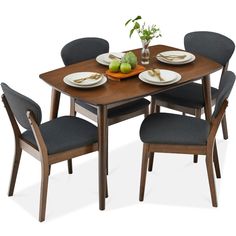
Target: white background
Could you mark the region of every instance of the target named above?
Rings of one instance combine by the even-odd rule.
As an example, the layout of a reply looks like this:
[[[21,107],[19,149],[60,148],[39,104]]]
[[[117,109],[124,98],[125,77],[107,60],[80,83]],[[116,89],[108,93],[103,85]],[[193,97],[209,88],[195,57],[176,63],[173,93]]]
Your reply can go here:
[[[2,103],[0,108],[0,235],[44,235],[48,234],[59,235],[142,235],[146,234],[153,235],[235,235],[236,190],[235,186],[236,176],[235,142],[236,138],[234,118],[236,113],[234,106],[236,90],[231,95],[227,116],[229,131],[229,141],[223,140],[220,128],[217,137],[222,175],[222,179],[217,181],[219,208],[211,208],[210,196],[204,158],[200,158],[199,164],[193,164],[191,156],[160,154],[155,160],[154,171],[148,174],[145,198],[143,203],[138,202],[138,195],[142,144],[139,139],[139,127],[143,118],[139,117],[113,126],[109,128],[109,151],[110,161],[109,192],[110,196],[106,203],[106,211],[98,211],[97,174],[97,153],[79,158],[74,161],[74,175],[67,175],[67,163],[60,163],[52,168],[49,185],[46,220],[43,224],[37,223],[40,181],[40,164],[28,155],[23,153],[14,195],[10,199],[7,194],[14,149],[13,134]],[[197,30],[216,31],[236,40],[234,25],[235,19],[235,8],[232,0],[218,1],[197,0],[161,1],[154,0],[134,1],[50,0],[33,1],[29,0],[8,0],[0,2],[0,81],[5,82],[38,102],[43,111],[43,121],[48,120],[50,104],[50,87],[37,77],[41,73],[63,66],[60,56],[60,51],[63,45],[76,38],[91,36],[106,38],[110,43],[110,51],[120,51],[140,47],[141,43],[137,35],[133,35],[132,39],[128,38],[129,29],[124,26],[125,21],[139,14],[150,24],[155,23],[160,26],[163,37],[153,40],[152,45],[160,43],[183,48],[183,38],[186,33]],[[69,114],[69,99],[63,95],[59,115]],[[217,86],[219,74],[212,75],[212,84]],[[234,71],[236,59],[233,55],[229,68]]]

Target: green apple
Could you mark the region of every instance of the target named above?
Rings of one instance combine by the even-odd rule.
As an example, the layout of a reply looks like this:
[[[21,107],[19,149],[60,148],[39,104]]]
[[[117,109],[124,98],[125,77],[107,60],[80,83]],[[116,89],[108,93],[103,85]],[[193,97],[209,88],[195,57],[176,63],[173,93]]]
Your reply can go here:
[[[109,70],[112,72],[119,72],[121,63],[120,64],[120,60],[112,60],[110,64],[109,65]]]
[[[122,57],[121,62],[125,62],[130,64],[132,69],[134,69],[136,67],[137,63],[137,59],[136,55],[132,52],[131,51],[126,53],[124,53],[126,54]]]
[[[132,69],[130,64],[128,63],[121,63],[120,67],[120,71],[123,73],[129,73],[131,70]]]

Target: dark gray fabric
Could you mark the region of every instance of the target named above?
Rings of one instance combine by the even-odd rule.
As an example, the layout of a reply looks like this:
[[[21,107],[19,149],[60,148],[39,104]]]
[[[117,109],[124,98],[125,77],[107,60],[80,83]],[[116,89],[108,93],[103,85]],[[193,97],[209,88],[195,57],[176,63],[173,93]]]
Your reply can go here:
[[[22,127],[23,127],[28,130],[32,129],[31,128],[28,119],[25,112],[29,111],[33,112],[37,124],[40,124],[42,116],[41,109],[38,104],[29,98],[21,94],[10,88],[7,84],[1,82],[1,86],[8,103],[16,119]]]
[[[225,36],[214,32],[202,31],[195,31],[197,32],[192,32],[185,35],[184,40],[185,49],[190,52],[204,56],[217,62],[224,66],[227,64],[233,53],[235,48],[235,45],[233,41]],[[156,95],[156,99],[157,99],[179,105],[195,108],[200,108],[204,106],[204,101],[202,91],[202,85],[198,85],[195,83],[189,84],[181,87],[161,93]],[[211,88],[212,97],[215,98],[217,94],[217,89]]]
[[[142,98],[142,99],[137,100],[132,102],[129,102],[125,104],[112,108],[108,109],[108,118],[116,117],[119,116],[131,113],[143,108],[147,107],[150,103],[147,99]],[[93,113],[96,114],[97,114],[97,108],[90,105],[86,103],[76,100],[76,103]]]
[[[207,138],[209,134],[210,128],[208,121],[203,120],[193,117],[184,116],[180,115],[165,113],[154,113],[145,118],[141,126],[140,131],[140,137],[143,143],[164,144],[189,145],[205,145],[207,141]]]
[[[197,83],[192,83],[185,85],[177,88],[160,93],[155,95],[154,98],[161,101],[165,101],[169,103],[192,108],[200,108],[204,107],[205,102],[202,90],[202,85]],[[212,87],[211,89],[211,93],[212,99],[215,99],[217,95],[218,91],[218,89]]]
[[[109,44],[105,39],[90,37],[86,38],[81,38],[70,42],[63,47],[61,51],[61,56],[63,61],[66,66],[69,65],[83,61],[95,58],[99,55],[105,53],[109,52]]]
[[[219,87],[219,91],[217,96],[215,109],[213,115],[215,117],[216,117],[223,103],[229,96],[234,84],[235,80],[235,74],[233,72],[229,71],[228,71],[223,74],[221,82]]]
[[[63,61],[65,65],[68,65],[76,63],[90,59],[95,58],[99,55],[105,53],[109,52],[109,44],[106,40],[99,38],[82,38],[73,41],[67,44],[62,48],[61,52],[61,56]],[[132,112],[140,109],[149,105],[149,101],[145,99],[141,99],[134,102],[128,103],[124,105],[114,108],[108,110],[108,116],[109,118],[118,116]],[[76,104],[77,103],[95,114],[97,114],[97,108],[96,108],[85,103],[80,101],[76,100]]]
[[[235,47],[235,45],[233,41],[225,36],[218,33],[205,31],[195,31],[197,32],[192,32],[185,35],[184,40],[185,49],[190,52],[198,54],[204,56],[213,60],[219,63],[224,66],[225,66],[231,57],[234,51]]]
[[[64,116],[47,122],[40,125],[40,130],[48,150],[48,154],[53,154],[84,146],[95,143],[98,139],[97,136],[97,127],[90,123],[82,119],[75,117],[68,116]],[[28,130],[22,134],[22,137],[36,147],[38,147],[34,138],[33,132]]]

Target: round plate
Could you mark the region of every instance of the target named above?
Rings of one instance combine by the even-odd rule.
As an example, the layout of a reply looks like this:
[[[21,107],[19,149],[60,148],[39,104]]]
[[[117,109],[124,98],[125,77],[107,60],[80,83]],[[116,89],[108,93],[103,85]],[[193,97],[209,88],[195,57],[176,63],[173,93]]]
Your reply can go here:
[[[139,79],[144,82],[149,84],[161,86],[169,85],[177,82],[181,79],[181,75],[178,73],[173,71],[169,71],[169,72],[173,72],[171,73],[175,74],[176,78],[172,80],[165,82],[160,81],[156,81],[154,82],[147,79],[148,78],[150,78],[147,75],[147,71],[145,71],[139,74]],[[168,70],[160,70],[161,74],[163,72],[161,71],[166,71]]]
[[[89,78],[82,81],[79,83],[74,81],[76,80],[86,78],[92,76],[96,74],[100,74],[99,73],[91,72],[77,72],[75,73],[70,74],[66,76],[65,75],[66,80],[71,82],[72,83],[76,85],[83,86],[89,86],[93,85],[97,83],[102,80],[102,74],[101,77],[95,80],[96,79],[89,79]]]
[[[156,55],[157,60],[167,64],[177,65],[181,65],[189,63],[195,60],[195,56],[191,53],[184,51],[165,51],[160,53]]]
[[[160,75],[163,80],[159,80],[161,79],[157,76],[155,75],[153,75],[151,70],[144,71],[142,76],[147,80],[154,83],[167,83],[176,79],[177,77],[177,73],[173,71],[160,69],[159,72],[160,70]]]
[[[124,53],[114,52],[110,52],[112,53],[105,53],[100,55],[96,57],[96,61],[100,64],[107,66],[109,66],[109,65],[113,59],[110,58],[109,55],[113,55],[119,57],[117,58],[122,58],[124,55]]]
[[[97,87],[102,85],[106,83],[107,81],[107,80],[106,76],[102,75],[102,77],[100,81],[94,84],[90,85],[82,85],[82,86],[78,84],[74,83],[69,80],[67,76],[65,76],[63,80],[64,82],[65,83],[70,86],[78,88],[84,88],[84,89]]]

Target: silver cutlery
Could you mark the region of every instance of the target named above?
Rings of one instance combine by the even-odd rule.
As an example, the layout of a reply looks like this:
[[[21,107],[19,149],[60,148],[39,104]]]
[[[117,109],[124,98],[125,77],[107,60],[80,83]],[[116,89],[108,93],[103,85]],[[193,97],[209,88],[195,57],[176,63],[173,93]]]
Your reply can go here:
[[[116,59],[120,60],[122,58],[113,54],[109,54],[108,58],[109,57],[111,59]]]
[[[87,77],[74,80],[73,82],[78,83],[80,83],[88,79],[97,80],[101,78],[102,74],[97,73],[95,74],[94,74],[90,76]]]
[[[173,61],[171,60],[179,59],[183,59],[188,55],[164,55],[160,53],[161,54],[157,55],[165,59],[169,60]]]
[[[157,67],[156,69],[152,69],[148,71],[148,74],[153,77],[157,77],[160,81],[165,81],[164,77],[163,79],[162,77],[159,69]]]

